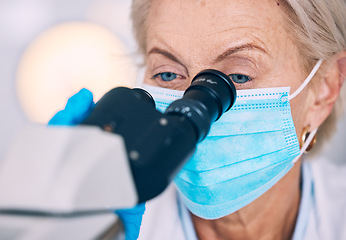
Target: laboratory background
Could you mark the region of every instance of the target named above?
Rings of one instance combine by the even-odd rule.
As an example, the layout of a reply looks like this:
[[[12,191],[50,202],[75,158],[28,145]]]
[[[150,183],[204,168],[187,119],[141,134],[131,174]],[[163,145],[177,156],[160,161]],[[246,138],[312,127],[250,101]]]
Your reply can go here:
[[[83,87],[90,89],[94,93],[96,101],[111,88],[119,86],[136,86],[140,81],[143,69],[139,67],[141,62],[132,33],[129,15],[131,0],[77,0],[73,1],[63,0],[1,0],[0,5],[0,100],[1,104],[0,123],[1,136],[0,141],[0,153],[1,159],[14,136],[28,122],[47,123],[54,113],[64,107],[68,98]],[[337,126],[337,132],[323,149],[323,155],[332,160],[342,164],[346,162],[346,113]]]

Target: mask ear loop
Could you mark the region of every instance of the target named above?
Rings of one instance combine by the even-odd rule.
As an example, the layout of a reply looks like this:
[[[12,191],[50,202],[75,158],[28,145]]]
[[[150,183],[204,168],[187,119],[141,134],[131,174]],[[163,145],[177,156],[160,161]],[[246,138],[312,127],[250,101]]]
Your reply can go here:
[[[300,154],[295,158],[293,158],[295,159],[291,162],[296,163],[298,160],[306,150],[310,144],[317,132],[318,128],[317,128],[313,130],[309,135],[307,139],[303,145],[300,151]]]
[[[322,59],[319,59],[312,70],[308,76],[298,89],[291,95],[289,95],[287,99],[290,100],[297,96],[308,84],[316,73],[320,67],[323,61]],[[310,144],[317,132],[318,128],[316,128],[310,133],[307,139],[303,145],[299,155],[291,162],[296,163],[302,155],[306,150]]]
[[[290,100],[297,96],[307,85],[311,80],[318,70],[321,65],[323,61],[321,58],[316,64],[308,76],[298,89],[291,95],[288,96],[288,100]]]

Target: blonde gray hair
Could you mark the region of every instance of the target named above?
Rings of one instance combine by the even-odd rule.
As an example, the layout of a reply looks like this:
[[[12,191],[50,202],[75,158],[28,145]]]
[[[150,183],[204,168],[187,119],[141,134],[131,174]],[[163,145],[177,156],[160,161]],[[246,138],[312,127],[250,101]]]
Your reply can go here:
[[[318,59],[323,59],[326,65],[331,57],[338,53],[346,50],[346,0],[307,0],[303,1],[299,0],[286,0],[283,5],[285,6],[288,23],[288,27],[293,31],[293,35],[301,51],[301,54],[304,60],[303,65],[307,73],[309,72]],[[313,150],[321,149],[323,143],[327,141],[335,131],[336,122],[343,112],[343,102],[346,96],[345,87],[344,87],[337,102],[332,112],[326,120],[320,127],[317,136],[319,140],[318,145]],[[315,79],[319,77],[318,74]]]
[[[333,56],[338,53],[346,50],[346,0],[279,0],[288,22],[287,26],[291,33],[293,38],[301,51],[303,66],[307,74],[318,59],[322,59],[326,62]],[[133,0],[132,5],[132,10],[131,14],[134,33],[141,53],[145,55],[146,47],[146,38],[147,20],[151,4],[151,0]],[[318,132],[318,138],[324,140],[317,142],[321,143],[328,139],[334,131],[337,119],[342,111],[342,95],[346,94],[341,92],[341,97],[339,98],[336,106],[326,121],[323,123]]]

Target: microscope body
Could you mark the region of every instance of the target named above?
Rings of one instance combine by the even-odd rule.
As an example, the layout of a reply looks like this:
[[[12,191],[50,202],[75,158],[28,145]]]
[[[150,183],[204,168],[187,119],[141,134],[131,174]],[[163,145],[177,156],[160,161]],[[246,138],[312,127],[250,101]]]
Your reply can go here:
[[[194,128],[189,119],[175,114],[167,115],[160,112],[150,103],[144,100],[133,89],[123,88],[114,88],[100,100],[91,114],[80,126],[45,126],[37,124],[28,125],[21,131],[11,146],[0,167],[0,213],[29,214],[34,213],[39,215],[64,216],[78,214],[108,212],[113,209],[128,208],[151,199],[160,194],[169,184],[177,171],[193,153],[197,143],[197,139]]]
[[[195,129],[189,118],[185,116],[174,114],[164,114],[156,110],[152,102],[147,99],[141,94],[133,89],[119,87],[112,90],[103,97],[90,115],[82,124],[85,125],[97,126],[106,131],[120,135],[124,140],[129,161],[138,196],[138,202],[144,202],[153,198],[162,192],[174,178],[175,174],[175,170],[179,169],[193,153],[198,141]]]
[[[233,105],[236,99],[236,89],[229,77],[216,70],[204,70],[195,76],[182,98],[171,103],[163,114],[155,108],[155,104],[150,94],[143,90],[120,87],[112,89],[101,98],[89,116],[78,126],[71,127],[61,126],[31,126],[21,132],[10,148],[0,166],[0,213],[32,213],[55,216],[72,214],[106,212],[113,209],[128,208],[151,199],[160,194],[169,184],[180,169],[193,153],[197,144],[208,134],[211,124]]]

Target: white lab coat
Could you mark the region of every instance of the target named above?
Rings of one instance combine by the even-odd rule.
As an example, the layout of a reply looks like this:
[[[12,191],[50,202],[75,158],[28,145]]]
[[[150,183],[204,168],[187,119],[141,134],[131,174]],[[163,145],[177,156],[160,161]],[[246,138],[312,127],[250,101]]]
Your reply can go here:
[[[346,166],[339,166],[332,162],[321,159],[315,160],[303,164],[310,165],[311,185],[311,202],[307,216],[306,226],[303,226],[303,234],[296,234],[295,240],[346,240]],[[176,189],[172,183],[160,196],[148,202],[146,206],[146,211],[143,218],[139,239],[142,240],[191,240],[186,238],[179,211]],[[297,224],[300,224],[298,220]]]

